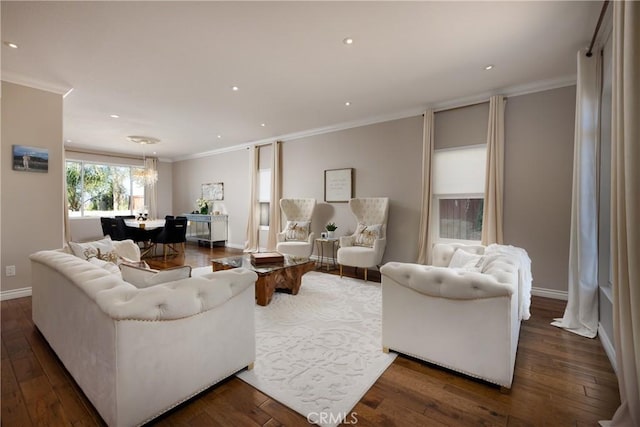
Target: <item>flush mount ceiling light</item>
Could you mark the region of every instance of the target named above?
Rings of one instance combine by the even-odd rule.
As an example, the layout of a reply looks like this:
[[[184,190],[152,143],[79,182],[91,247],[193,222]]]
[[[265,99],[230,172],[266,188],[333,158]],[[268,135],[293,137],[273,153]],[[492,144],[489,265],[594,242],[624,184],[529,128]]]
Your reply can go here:
[[[115,118],[116,119],[120,117],[119,115],[115,114],[111,114],[110,116],[111,118]]]
[[[133,174],[134,178],[145,185],[152,185],[156,183],[158,179],[158,172],[154,169],[147,166],[146,158],[144,148],[147,145],[151,145],[156,144],[161,141],[157,138],[145,136],[140,136],[134,135],[126,137],[128,140],[137,144],[142,145],[143,149],[143,160],[145,167],[143,168],[137,168],[133,170]]]
[[[12,42],[6,41],[4,41],[3,44],[11,48],[16,49],[18,48],[18,45]]]
[[[488,70],[490,70],[494,68],[494,66],[492,65],[488,65],[483,69]]]
[[[343,42],[345,45],[349,45],[353,44],[354,40],[352,38],[348,37],[344,39],[343,38]]]

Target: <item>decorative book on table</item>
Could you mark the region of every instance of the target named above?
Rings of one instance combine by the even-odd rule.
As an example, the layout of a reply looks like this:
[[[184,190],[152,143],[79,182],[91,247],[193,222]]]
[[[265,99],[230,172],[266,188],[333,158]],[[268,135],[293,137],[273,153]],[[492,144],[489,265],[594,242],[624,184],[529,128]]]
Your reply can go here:
[[[254,265],[271,264],[276,263],[280,263],[284,262],[284,256],[277,252],[263,252],[259,253],[251,253],[251,261]]]

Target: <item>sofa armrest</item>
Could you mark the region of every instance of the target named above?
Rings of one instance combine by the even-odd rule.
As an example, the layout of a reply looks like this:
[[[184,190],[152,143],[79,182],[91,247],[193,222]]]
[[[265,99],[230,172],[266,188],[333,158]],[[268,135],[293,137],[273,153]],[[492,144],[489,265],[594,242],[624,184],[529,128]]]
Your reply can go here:
[[[418,264],[391,262],[384,265],[380,270],[384,282],[385,278],[390,279],[398,284],[412,289],[420,293],[431,296],[452,299],[479,299],[513,295],[517,281],[517,274],[512,272],[497,277],[493,275],[443,267],[427,266]]]
[[[286,234],[284,231],[276,234],[276,242],[278,243],[286,241]]]

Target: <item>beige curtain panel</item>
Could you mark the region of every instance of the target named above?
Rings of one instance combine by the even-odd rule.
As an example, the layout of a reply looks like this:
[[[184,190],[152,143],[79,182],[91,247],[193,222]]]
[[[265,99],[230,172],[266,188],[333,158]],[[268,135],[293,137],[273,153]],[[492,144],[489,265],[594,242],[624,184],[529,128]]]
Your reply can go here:
[[[281,142],[277,141],[272,144],[271,182],[270,217],[269,232],[267,242],[267,251],[275,251],[277,244],[277,235],[281,229],[281,212],[279,202],[282,196],[282,187]]]
[[[504,121],[505,101],[504,97],[499,95],[490,97],[490,106],[487,139],[487,154],[483,218],[481,239],[484,246],[493,243],[503,244],[503,199],[504,177]]]
[[[573,171],[572,198],[568,282],[568,301],[563,317],[555,320],[551,324],[582,336],[593,338],[597,335],[599,317],[598,308],[598,181],[601,90],[601,69],[602,55],[586,57],[587,48],[577,52],[577,76]]]
[[[422,205],[419,230],[418,255],[417,262],[423,264],[431,263],[432,235],[431,227],[433,203],[433,179],[432,166],[434,149],[435,119],[434,111],[430,109],[424,113],[423,136],[422,180]]]
[[[612,108],[612,161],[611,218],[614,342],[621,404],[610,422],[600,422],[604,426],[640,426],[640,241],[640,27],[640,3],[631,1],[614,2],[613,35]]]
[[[249,193],[250,197],[249,206],[249,211],[246,234],[247,238],[244,251],[247,252],[257,252],[259,244],[259,225],[260,221],[257,188],[259,157],[258,159],[259,152],[257,146],[252,146],[249,151],[250,157],[250,186]]]

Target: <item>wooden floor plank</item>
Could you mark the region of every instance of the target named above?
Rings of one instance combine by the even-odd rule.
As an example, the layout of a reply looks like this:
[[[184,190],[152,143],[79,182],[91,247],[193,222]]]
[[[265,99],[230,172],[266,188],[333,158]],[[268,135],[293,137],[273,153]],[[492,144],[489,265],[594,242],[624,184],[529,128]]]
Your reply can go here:
[[[356,418],[358,426],[453,425],[548,426],[596,426],[598,420],[610,419],[620,403],[617,379],[599,340],[581,337],[550,325],[553,319],[562,316],[566,302],[533,296],[531,306],[532,318],[522,323],[513,386],[509,393],[501,394],[498,387],[400,354],[349,414]],[[1,301],[1,404],[2,425],[13,426],[49,425],[104,426],[104,422],[31,321],[31,297]],[[151,425],[188,427],[203,426],[307,426],[306,418],[236,378],[229,378],[154,421]],[[190,244],[185,254],[165,260],[161,257],[147,260],[152,267],[161,269],[179,265],[210,266],[210,259],[241,253],[236,249],[198,247]],[[346,276],[363,276],[362,269],[345,269]],[[379,275],[369,274],[369,280],[380,281]]]

